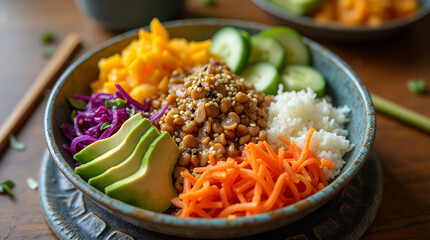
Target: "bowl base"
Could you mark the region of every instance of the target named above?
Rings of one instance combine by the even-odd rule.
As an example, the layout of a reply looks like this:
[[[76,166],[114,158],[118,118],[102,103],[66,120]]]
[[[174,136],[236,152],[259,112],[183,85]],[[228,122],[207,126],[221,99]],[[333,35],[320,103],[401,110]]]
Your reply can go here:
[[[186,239],[161,234],[137,227],[118,218],[101,208],[85,196],[68,181],[55,165],[47,150],[42,159],[39,177],[40,188],[39,192],[41,204],[48,224],[60,239],[152,239],[156,240],[177,239]],[[377,213],[382,197],[382,171],[379,159],[374,151],[373,151],[357,176],[348,184],[344,190],[325,205],[308,216],[296,222],[272,231],[248,237],[246,239],[320,239],[359,239],[371,224]]]

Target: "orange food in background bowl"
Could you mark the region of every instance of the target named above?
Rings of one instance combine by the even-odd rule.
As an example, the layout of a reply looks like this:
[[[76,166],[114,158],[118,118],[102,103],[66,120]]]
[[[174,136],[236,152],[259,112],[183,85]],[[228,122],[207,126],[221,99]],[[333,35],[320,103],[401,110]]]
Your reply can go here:
[[[325,23],[332,22],[337,22],[344,25],[359,25],[366,24],[372,26],[380,26],[385,21],[400,18],[413,13],[417,11],[419,7],[419,4],[417,0],[325,0],[313,15],[314,20]]]

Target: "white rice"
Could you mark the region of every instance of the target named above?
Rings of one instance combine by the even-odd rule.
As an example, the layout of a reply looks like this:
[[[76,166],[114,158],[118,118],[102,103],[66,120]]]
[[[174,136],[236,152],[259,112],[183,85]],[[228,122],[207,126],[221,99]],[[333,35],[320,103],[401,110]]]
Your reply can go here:
[[[331,170],[324,168],[325,173],[328,179],[333,179],[340,171],[346,162],[342,159],[346,152],[350,151],[353,147],[347,138],[348,132],[344,127],[349,120],[347,116],[351,110],[346,106],[335,108],[331,103],[328,97],[321,99],[316,99],[316,94],[310,89],[304,90],[297,92],[282,92],[282,87],[269,107],[268,128],[268,140],[270,144],[276,147],[286,147],[283,143],[277,139],[280,135],[288,139],[295,142],[298,147],[303,148],[305,138],[308,131],[312,126],[316,130],[312,137],[309,149],[319,156],[335,163],[335,167]]]

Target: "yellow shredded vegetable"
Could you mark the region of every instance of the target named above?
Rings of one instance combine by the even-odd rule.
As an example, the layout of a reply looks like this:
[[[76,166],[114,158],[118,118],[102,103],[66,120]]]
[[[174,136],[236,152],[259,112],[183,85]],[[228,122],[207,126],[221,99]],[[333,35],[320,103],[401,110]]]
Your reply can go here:
[[[190,41],[180,38],[176,38],[170,39],[168,33],[156,17],[150,24],[150,32],[143,29],[139,29],[139,38],[131,42],[120,54],[116,54],[110,57],[101,59],[98,64],[99,70],[99,75],[97,80],[90,85],[93,92],[101,92],[112,93],[116,91],[115,83],[117,83],[135,99],[143,104],[145,98],[149,98],[160,90],[167,93],[168,79],[174,70],[207,63],[212,56],[210,52],[210,47],[211,41],[207,40],[199,42]]]

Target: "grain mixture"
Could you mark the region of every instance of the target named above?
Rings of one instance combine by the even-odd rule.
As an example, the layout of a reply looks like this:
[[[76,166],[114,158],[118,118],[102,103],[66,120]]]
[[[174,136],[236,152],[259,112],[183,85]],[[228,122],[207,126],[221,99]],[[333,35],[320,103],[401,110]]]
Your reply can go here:
[[[273,98],[255,90],[253,85],[244,81],[244,79],[232,73],[225,64],[217,60],[211,59],[209,63],[203,66],[190,69],[187,74],[176,70],[169,81],[168,94],[155,95],[151,105],[155,110],[167,104],[169,108],[155,125],[161,130],[168,131],[178,144],[181,152],[174,174],[174,178],[179,178],[179,173],[185,169],[191,169],[195,167],[207,165],[210,159],[225,160],[229,157],[235,157],[239,155],[246,143],[267,139],[266,124],[268,116],[268,108]],[[177,185],[179,191],[179,181]]]

